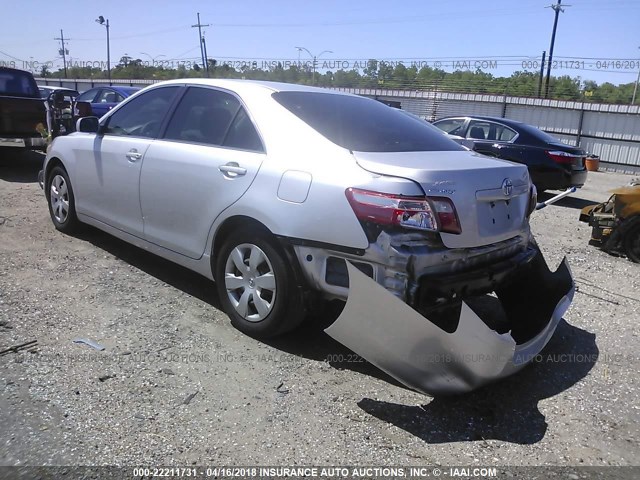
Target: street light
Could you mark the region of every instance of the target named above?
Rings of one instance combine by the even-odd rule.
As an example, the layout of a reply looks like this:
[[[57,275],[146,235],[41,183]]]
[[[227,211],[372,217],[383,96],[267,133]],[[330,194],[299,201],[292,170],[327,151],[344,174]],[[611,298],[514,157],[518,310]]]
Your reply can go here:
[[[111,86],[111,82],[110,59],[110,52],[109,29],[109,20],[100,15],[95,21],[101,25],[103,25],[106,27],[107,49],[107,63],[108,77],[109,83]]]
[[[155,57],[145,52],[140,52],[140,54],[148,56],[152,61],[152,66],[155,66],[156,60],[158,58],[162,57],[166,57],[166,55],[162,54],[156,55]]]
[[[307,48],[303,47],[294,47],[295,48],[299,51],[299,55],[302,50],[306,51],[309,54],[313,61],[313,65],[312,84],[315,85],[315,76],[317,63],[317,59],[322,55],[325,53],[334,53],[333,51],[327,50],[321,52],[317,55],[313,55]]]

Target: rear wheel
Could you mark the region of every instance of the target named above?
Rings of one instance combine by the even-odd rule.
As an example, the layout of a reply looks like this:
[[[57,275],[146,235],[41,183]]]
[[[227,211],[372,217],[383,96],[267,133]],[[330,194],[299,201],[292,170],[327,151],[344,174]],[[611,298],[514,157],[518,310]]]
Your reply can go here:
[[[625,252],[627,255],[633,262],[640,263],[640,218],[636,218],[626,231],[624,234],[623,244]]]
[[[49,208],[49,212],[55,228],[65,233],[72,233],[78,230],[80,223],[77,217],[75,207],[75,199],[72,186],[66,171],[62,166],[55,166],[49,173],[47,179],[47,184],[45,190]]]
[[[215,276],[217,289],[222,306],[230,318],[232,325],[246,334],[257,337],[272,337],[295,328],[302,320],[304,316],[302,297],[295,281],[295,274],[290,266],[282,249],[270,234],[247,229],[231,233],[217,253]]]

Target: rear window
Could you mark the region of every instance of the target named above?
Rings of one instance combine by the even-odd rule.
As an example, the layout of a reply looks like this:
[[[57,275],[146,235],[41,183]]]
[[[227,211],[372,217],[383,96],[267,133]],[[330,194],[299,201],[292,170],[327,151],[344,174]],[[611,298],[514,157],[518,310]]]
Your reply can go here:
[[[28,72],[24,72],[17,70],[0,70],[0,93],[7,95],[27,97],[39,97],[40,95],[36,84],[32,77]]]
[[[525,124],[521,124],[519,129],[523,130],[531,136],[535,138],[543,143],[560,143],[560,140],[549,134],[535,127]]]
[[[434,129],[428,124],[419,122],[396,109],[387,106],[377,101],[361,97],[315,92],[291,92],[274,92],[273,98],[298,117],[332,142],[352,151],[373,152],[445,151],[464,150],[464,148]]]

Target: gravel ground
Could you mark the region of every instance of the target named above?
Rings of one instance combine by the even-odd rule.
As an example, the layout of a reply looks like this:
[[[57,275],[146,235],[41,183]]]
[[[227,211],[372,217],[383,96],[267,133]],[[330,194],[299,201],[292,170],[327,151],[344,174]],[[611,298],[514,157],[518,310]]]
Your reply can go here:
[[[554,267],[567,255],[578,286],[575,299],[540,361],[511,378],[468,395],[432,399],[403,388],[374,367],[349,355],[349,351],[323,333],[321,322],[312,323],[276,341],[261,342],[238,333],[220,310],[212,282],[93,229],[73,238],[53,229],[42,192],[35,181],[43,156],[0,153],[0,350],[37,339],[33,349],[0,356],[0,465],[192,465],[636,465],[640,464],[639,348],[640,266],[589,247],[590,228],[577,220],[581,206],[606,200],[610,188],[628,183],[630,177],[611,173],[591,173],[587,185],[571,198],[535,213],[531,224],[549,264]],[[72,340],[85,337],[106,347],[101,351]]]

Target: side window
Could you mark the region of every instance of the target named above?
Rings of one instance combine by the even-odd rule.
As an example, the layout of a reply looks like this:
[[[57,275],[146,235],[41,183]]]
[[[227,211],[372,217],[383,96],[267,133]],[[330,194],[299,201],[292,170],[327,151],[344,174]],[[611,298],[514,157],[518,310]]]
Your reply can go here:
[[[93,103],[118,103],[123,101],[124,97],[118,93],[107,89],[103,89],[97,97]]]
[[[514,139],[517,134],[515,131],[505,126],[496,124],[495,129],[495,134],[490,139],[498,141],[503,141],[508,142]]]
[[[109,117],[107,121],[105,134],[124,136],[131,136],[151,138],[157,138],[163,120],[180,86],[170,86],[153,89],[131,100],[116,111]]]
[[[77,99],[77,101],[88,102],[92,103],[95,98],[97,91],[98,90],[91,89],[81,94]]]
[[[259,152],[265,152],[260,138],[252,122],[244,108],[241,107],[231,125],[228,133],[224,141],[223,146]]]
[[[464,136],[464,126],[466,119],[463,118],[459,119],[447,119],[440,121],[435,122],[434,125],[448,134],[458,136]]]
[[[166,139],[185,141],[219,146],[223,144],[226,135],[231,125],[232,120],[236,115],[241,106],[237,98],[230,94],[209,88],[197,87],[190,87],[181,100],[169,123],[165,135]]]
[[[490,127],[491,127],[490,123],[485,121],[472,121],[469,126],[467,136],[467,138],[472,139],[486,140],[489,136]]]

